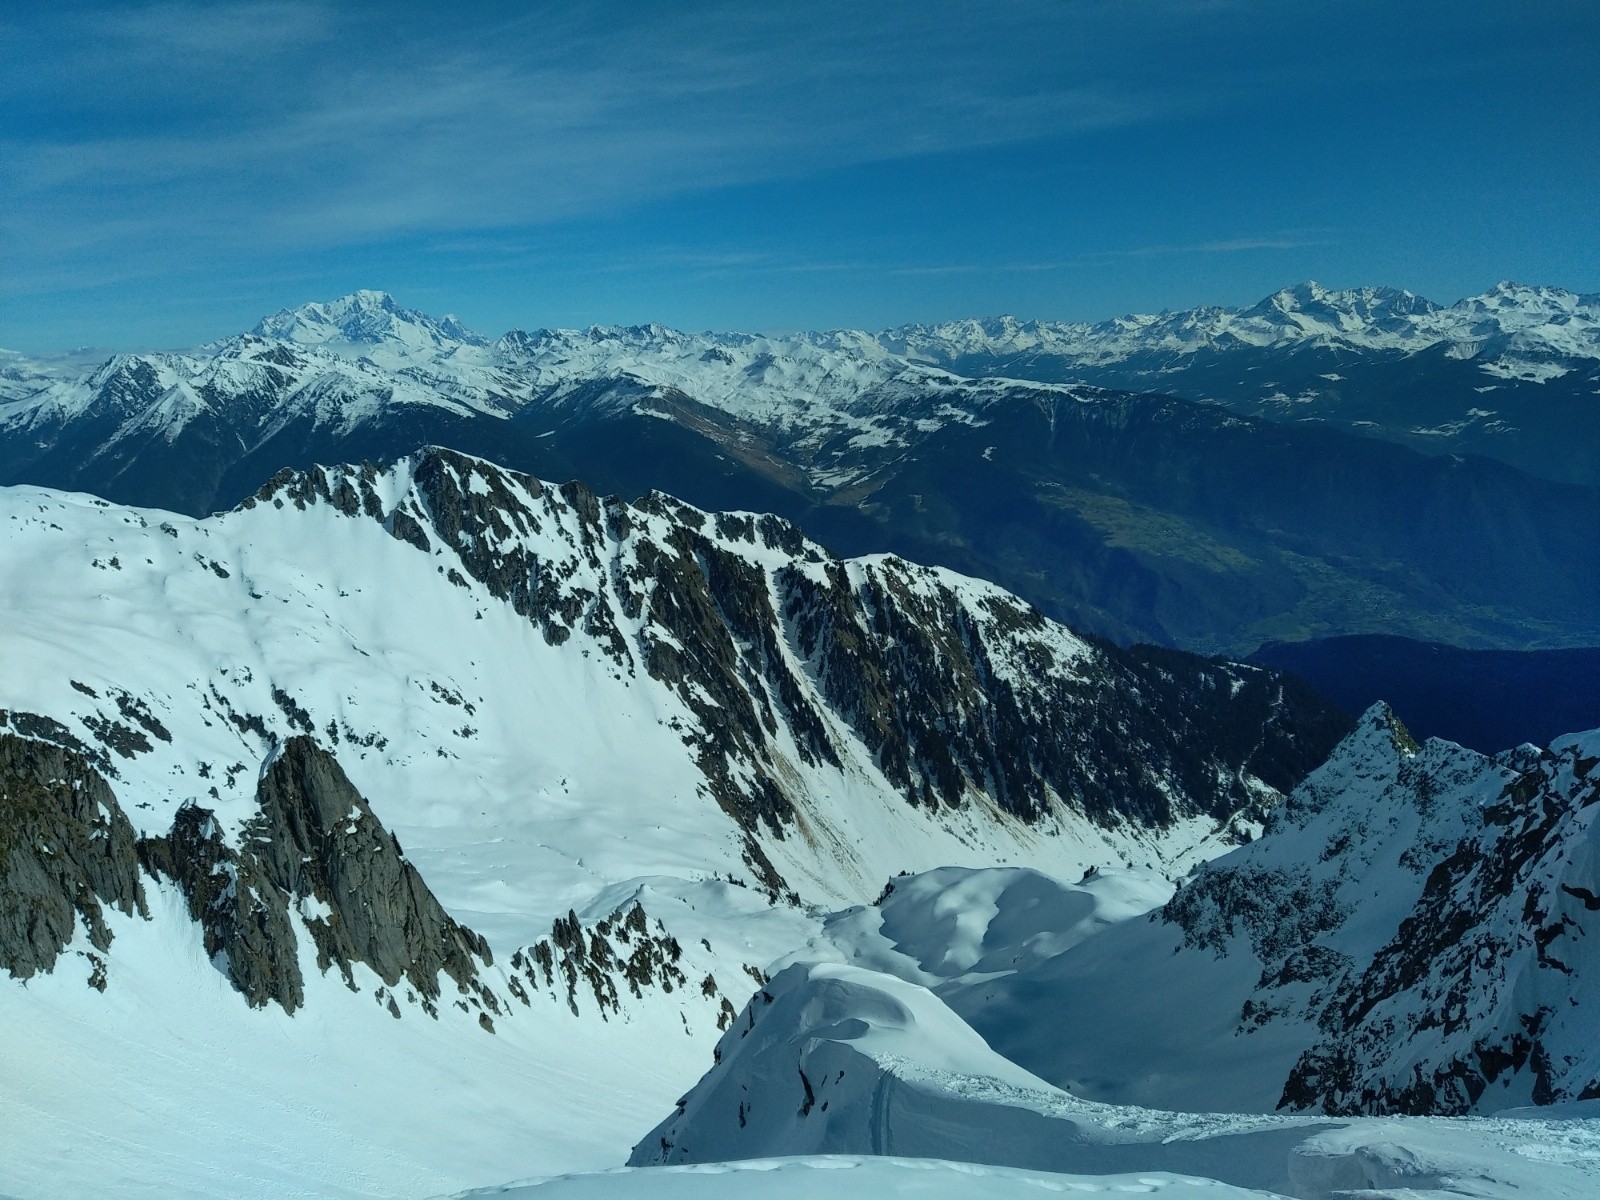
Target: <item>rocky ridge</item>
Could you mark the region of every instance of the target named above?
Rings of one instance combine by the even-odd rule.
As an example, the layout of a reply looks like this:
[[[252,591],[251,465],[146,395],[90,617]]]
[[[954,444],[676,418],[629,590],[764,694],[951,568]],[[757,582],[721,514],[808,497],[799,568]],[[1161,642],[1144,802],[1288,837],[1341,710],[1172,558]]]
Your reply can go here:
[[[804,538],[794,525],[770,516],[707,514],[657,493],[631,506],[570,483],[559,488],[443,449],[431,449],[386,476],[373,468],[284,472],[247,505],[331,505],[348,517],[380,521],[394,537],[441,559],[438,570],[463,587],[473,579],[536,626],[547,643],[558,647],[579,634],[620,676],[646,675],[673,690],[696,719],[684,732],[712,796],[746,833],[747,864],[774,893],[787,890],[755,835],[783,839],[799,819],[784,760],[837,767],[861,751],[905,801],[933,813],[982,801],[1027,823],[1072,811],[1104,825],[1126,820],[1154,830],[1193,817],[1244,828],[1317,762],[1343,727],[1314,697],[1281,676],[1179,654],[1149,657],[1077,638],[1001,590],[889,557],[845,563]]]
[[[0,786],[7,846],[0,862],[0,912],[9,924],[0,934],[0,963],[16,979],[52,969],[59,954],[75,941],[80,921],[95,952],[108,954],[114,936],[102,915],[102,904],[150,920],[146,881],[176,884],[203,936],[206,952],[254,1008],[275,1002],[291,1014],[305,1002],[299,936],[309,935],[321,972],[337,966],[347,985],[356,990],[355,966],[370,968],[389,990],[407,984],[409,998],[435,1014],[442,974],[475,1006],[498,1013],[500,1004],[479,978],[492,959],[484,940],[450,919],[328,752],[303,735],[284,742],[263,772],[257,791],[259,812],[231,845],[211,812],[194,804],[183,806],[166,835],[139,837],[106,780],[84,755],[68,746],[0,733]],[[106,987],[105,960],[96,957],[92,985]]]
[[[439,1018],[441,1005],[454,1004],[492,1034],[496,1020],[547,995],[579,1015],[579,985],[601,1016],[621,1014],[626,1000],[690,989],[693,966],[676,939],[637,902],[587,927],[574,913],[555,924],[551,936],[514,952],[506,970],[496,970],[488,942],[445,912],[418,872],[328,751],[303,734],[284,741],[263,767],[256,793],[259,812],[231,839],[213,812],[194,803],[181,806],[167,834],[138,836],[107,781],[80,751],[53,742],[0,731],[0,966],[18,981],[55,970],[59,958],[70,951],[88,960],[90,986],[104,992],[118,972],[107,908],[146,921],[154,919],[147,889],[173,887],[180,893],[207,955],[251,1008],[275,1004],[291,1016],[308,1003],[306,968],[336,973],[350,991],[367,991],[397,1019],[404,1003]],[[709,972],[693,981],[694,994],[711,1006],[721,1029],[731,1017],[732,1005]],[[4,724],[39,727],[29,714],[6,713]]]
[[[1562,738],[1546,751],[1523,750],[1504,757],[1509,778],[1481,810],[1481,823],[1433,864],[1421,895],[1392,938],[1359,972],[1343,980],[1319,1016],[1320,1039],[1299,1058],[1287,1081],[1282,1103],[1337,1114],[1388,1112],[1459,1114],[1496,1102],[1508,1086],[1535,1105],[1600,1097],[1600,1058],[1592,1039],[1597,969],[1593,941],[1600,932],[1600,840],[1594,820],[1600,809],[1600,736]]]

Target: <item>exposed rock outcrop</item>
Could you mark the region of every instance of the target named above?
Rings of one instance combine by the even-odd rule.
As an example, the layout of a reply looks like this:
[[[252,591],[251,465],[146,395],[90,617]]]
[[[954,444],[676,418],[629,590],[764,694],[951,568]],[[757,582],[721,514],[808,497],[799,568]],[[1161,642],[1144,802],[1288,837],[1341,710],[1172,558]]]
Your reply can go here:
[[[106,907],[128,914],[147,913],[137,857],[135,832],[105,780],[81,751],[0,731],[0,964],[16,979],[51,971],[82,920],[91,944],[102,953],[110,947],[113,935],[105,920]]]
[[[226,844],[210,811],[190,805],[180,811],[169,836],[144,841],[140,853],[151,871],[174,880],[188,898],[191,914],[203,927],[207,948],[254,1007],[275,1001],[292,1014],[305,1000],[292,912],[315,942],[319,969],[338,968],[349,986],[356,988],[355,965],[364,963],[391,989],[405,982],[431,1012],[441,995],[439,975],[449,976],[472,1007],[499,1012],[499,1001],[479,980],[480,965],[493,961],[485,939],[450,918],[330,753],[304,735],[287,740],[264,770],[258,789],[259,813],[243,825],[237,849]]]

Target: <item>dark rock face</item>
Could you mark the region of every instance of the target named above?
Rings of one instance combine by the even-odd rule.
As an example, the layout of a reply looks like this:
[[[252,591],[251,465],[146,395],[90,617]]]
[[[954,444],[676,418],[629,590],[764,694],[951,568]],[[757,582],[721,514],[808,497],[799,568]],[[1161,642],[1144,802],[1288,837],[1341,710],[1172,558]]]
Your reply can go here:
[[[238,846],[229,843],[213,813],[192,803],[181,808],[165,836],[139,838],[100,772],[81,749],[0,730],[0,966],[22,980],[52,969],[82,920],[92,946],[104,953],[112,943],[104,909],[149,917],[141,876],[172,880],[184,894],[209,954],[254,1008],[275,1002],[292,1014],[306,1001],[294,918],[312,935],[322,971],[336,966],[353,989],[355,964],[366,964],[392,989],[404,983],[427,1011],[436,1013],[441,972],[456,984],[462,1006],[499,1013],[501,1003],[479,979],[480,966],[493,961],[485,939],[451,919],[332,757],[308,737],[290,738],[270,764],[257,787],[260,812],[242,828]],[[43,717],[4,712],[0,725],[58,735],[66,731]],[[103,963],[96,962],[95,986],[104,987]]]
[[[586,927],[573,911],[553,922],[551,935],[515,953],[510,961],[514,979],[522,977],[513,993],[526,1005],[530,1003],[529,991],[547,990],[552,998],[562,997],[574,1015],[579,1015],[580,981],[602,1016],[620,1012],[622,1000],[619,982],[637,999],[645,988],[655,987],[668,994],[687,985],[687,977],[679,965],[683,957],[681,945],[657,922],[653,930],[643,906],[636,903]]]
[[[772,893],[786,892],[759,839],[786,837],[795,816],[780,755],[791,752],[805,764],[841,764],[849,735],[859,739],[910,803],[935,810],[989,797],[1006,813],[1033,822],[1065,807],[1108,825],[1124,819],[1157,829],[1187,815],[1259,817],[1266,787],[1285,791],[1324,758],[1351,725],[1307,689],[1278,674],[1171,651],[1082,642],[1015,597],[891,558],[853,564],[834,558],[781,518],[705,513],[659,493],[631,506],[570,483],[558,488],[437,447],[412,460],[412,492],[397,505],[383,506],[371,467],[280,473],[250,504],[331,504],[346,514],[382,520],[394,537],[440,559],[439,572],[475,580],[532,622],[553,646],[584,632],[619,674],[645,673],[669,686],[696,718],[683,737],[695,749],[708,791],[745,832],[747,865]]]
[[[492,961],[486,941],[448,916],[334,759],[308,736],[289,738],[264,772],[257,791],[260,813],[243,826],[238,849],[226,845],[210,812],[190,805],[180,811],[169,836],[144,841],[140,854],[152,872],[173,879],[188,897],[191,914],[203,927],[207,948],[254,1007],[275,1001],[291,1014],[305,1002],[291,912],[297,912],[316,945],[320,970],[336,966],[353,989],[355,964],[367,964],[391,989],[405,981],[431,1012],[440,996],[439,973],[447,975],[474,1006],[498,1011],[498,1001],[478,980],[479,964]]]
[[[1600,827],[1600,754],[1592,735],[1538,755],[1482,812],[1482,831],[1462,841],[1432,867],[1423,894],[1394,937],[1327,1007],[1320,1021],[1324,1036],[1301,1056],[1286,1082],[1281,1105],[1339,1115],[1385,1113],[1460,1115],[1480,1107],[1496,1086],[1524,1102],[1539,1104],[1600,1096],[1600,1051],[1594,1042],[1592,977],[1600,964],[1594,945],[1600,936]]]
[[[281,892],[297,900],[312,899],[329,911],[305,920],[318,948],[319,966],[337,965],[349,981],[353,964],[366,963],[392,988],[403,979],[429,1000],[439,997],[438,976],[443,971],[464,991],[475,984],[479,961],[492,961],[486,941],[448,916],[365,801],[349,782],[335,759],[307,736],[290,738],[266,771],[257,790],[262,813],[241,831],[246,851],[259,856],[265,875]]]
[[[137,858],[134,831],[105,780],[84,755],[72,749],[0,731],[0,964],[15,978],[26,979],[38,972],[50,972],[82,920],[92,945],[101,952],[109,949],[113,936],[105,921],[105,906],[127,914],[147,915]]]
[[[186,896],[191,917],[200,925],[207,953],[255,1008],[274,1000],[291,1014],[304,1003],[304,981],[298,961],[297,944],[285,896],[267,877],[259,858],[248,852],[240,853],[226,842],[212,811],[188,804],[178,811],[171,832],[163,837],[141,839],[139,847],[141,862],[152,875],[173,880]]]

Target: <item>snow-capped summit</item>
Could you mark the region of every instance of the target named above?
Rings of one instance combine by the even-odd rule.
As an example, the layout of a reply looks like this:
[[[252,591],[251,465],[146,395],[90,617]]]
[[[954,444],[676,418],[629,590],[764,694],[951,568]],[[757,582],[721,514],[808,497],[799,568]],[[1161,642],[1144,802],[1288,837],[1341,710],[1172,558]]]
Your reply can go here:
[[[387,357],[401,359],[447,354],[462,346],[488,347],[489,340],[471,330],[452,314],[439,319],[416,310],[404,308],[386,291],[361,289],[329,302],[314,302],[283,310],[261,320],[252,331],[255,335],[351,353],[369,354],[374,350],[387,352]]]

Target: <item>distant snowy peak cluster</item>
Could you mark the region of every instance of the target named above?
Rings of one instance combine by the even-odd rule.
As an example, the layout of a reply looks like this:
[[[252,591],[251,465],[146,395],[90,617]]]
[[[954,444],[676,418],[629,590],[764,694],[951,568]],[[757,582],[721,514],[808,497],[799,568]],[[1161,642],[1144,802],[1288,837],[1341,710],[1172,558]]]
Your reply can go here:
[[[9,352],[0,362],[0,432],[23,440],[0,458],[32,469],[56,452],[74,460],[134,458],[152,438],[170,444],[198,421],[207,444],[232,445],[246,456],[295,425],[345,432],[419,407],[505,418],[534,410],[598,404],[650,410],[651,397],[671,396],[776,430],[811,429],[811,446],[898,443],[953,421],[972,423],[993,400],[1031,389],[1092,401],[1096,389],[1064,385],[1074,372],[1122,364],[1143,374],[1180,369],[1188,359],[1237,351],[1322,349],[1407,355],[1438,346],[1498,378],[1538,384],[1564,375],[1571,361],[1600,361],[1600,296],[1507,284],[1445,308],[1405,291],[1370,288],[1333,292],[1311,283],[1283,290],[1247,309],[1205,308],[1082,325],[1001,318],[906,326],[876,334],[846,330],[786,335],[683,332],[655,324],[509,332],[491,341],[449,316],[440,319],[400,306],[387,292],[367,291],[279,312],[242,334],[183,353],[120,355],[75,373],[72,359],[37,362]]]
[[[1411,353],[1444,343],[1459,358],[1512,353],[1600,360],[1600,295],[1502,281],[1485,293],[1444,306],[1406,290],[1380,287],[1333,290],[1310,281],[1281,290],[1247,308],[1207,307],[1155,314],[1133,314],[1095,323],[1023,320],[1010,316],[907,325],[875,333],[849,329],[769,336],[741,333],[688,333],[657,324],[512,331],[494,342],[467,329],[452,315],[440,320],[399,306],[386,292],[360,291],[335,301],[281,311],[256,326],[257,335],[308,344],[364,349],[383,347],[428,355],[465,345],[490,348],[534,362],[592,368],[602,361],[622,369],[663,358],[750,367],[765,358],[805,360],[836,353],[887,370],[895,357],[942,367],[975,355],[1009,356],[1027,351],[1100,363],[1156,352],[1184,355],[1210,349],[1318,346]]]
[[[1586,644],[1593,635],[1593,554],[1567,548],[1592,544],[1592,497],[1555,484],[1600,484],[1600,358],[1549,360],[1451,357],[1453,350],[1274,349],[1228,334],[1210,352],[1159,350],[1110,367],[1044,349],[972,354],[966,341],[844,331],[780,336],[687,333],[653,325],[507,333],[494,341],[402,306],[380,291],[280,312],[248,332],[181,354],[121,354],[81,370],[69,361],[0,360],[0,481],[88,492],[113,501],[199,515],[235,506],[283,466],[396,460],[425,445],[447,446],[549,480],[574,480],[630,498],[658,489],[705,508],[779,513],[846,554],[892,551],[998,582],[1061,621],[1104,636],[1246,656],[1267,640],[1328,633],[1387,633],[1468,644]],[[1118,335],[1165,345],[1162,326],[1268,323],[1275,328],[1391,327],[1475,306],[1496,329],[1557,327],[1558,293],[1507,293],[1441,311],[1411,297],[1299,290],[1239,317],[1205,313],[1122,321]],[[1070,327],[999,322],[1009,346],[1070,344]],[[1570,298],[1569,341],[1594,324],[1593,305]],[[1317,479],[1321,504],[1284,483]],[[1520,477],[1496,463],[1443,456],[1495,456],[1535,478]],[[1397,454],[1381,440],[1399,441],[1423,454]]]
[[[1526,286],[1503,281],[1487,292],[1444,307],[1408,291],[1386,288],[1331,290],[1311,282],[1284,289],[1245,309],[1206,307],[1170,313],[1125,316],[1098,323],[1025,322],[1012,317],[904,326],[877,336],[881,344],[915,359],[945,363],[976,355],[1006,356],[1029,352],[1080,360],[1087,364],[1121,361],[1145,354],[1192,355],[1203,350],[1223,351],[1235,348],[1298,348],[1306,346],[1411,353],[1445,343],[1459,358],[1511,354],[1600,359],[1600,294],[1577,294],[1558,288]]]

